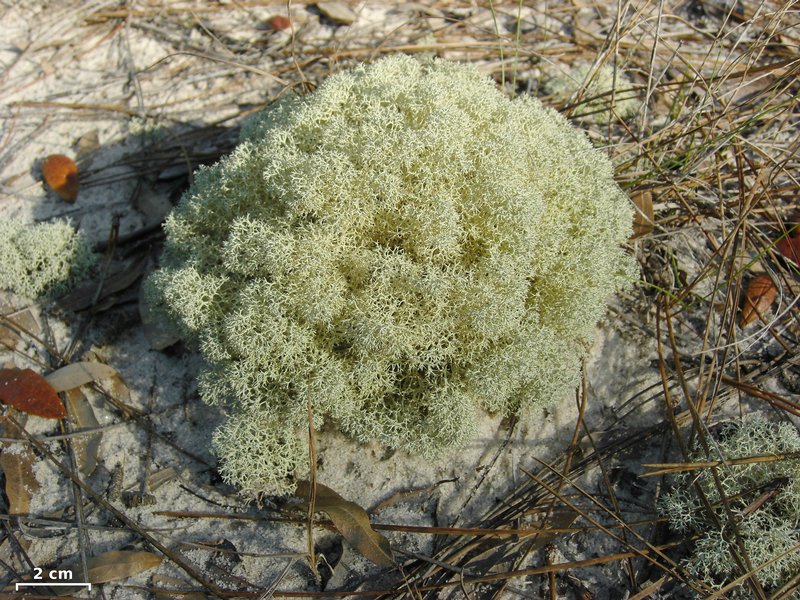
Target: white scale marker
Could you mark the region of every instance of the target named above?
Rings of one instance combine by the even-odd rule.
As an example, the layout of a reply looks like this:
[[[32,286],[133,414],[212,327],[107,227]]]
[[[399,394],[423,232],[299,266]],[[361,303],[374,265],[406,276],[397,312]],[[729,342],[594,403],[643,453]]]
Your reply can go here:
[[[20,587],[86,587],[90,592],[92,588],[92,583],[66,582],[31,582],[27,583],[15,583],[15,591],[20,591]]]

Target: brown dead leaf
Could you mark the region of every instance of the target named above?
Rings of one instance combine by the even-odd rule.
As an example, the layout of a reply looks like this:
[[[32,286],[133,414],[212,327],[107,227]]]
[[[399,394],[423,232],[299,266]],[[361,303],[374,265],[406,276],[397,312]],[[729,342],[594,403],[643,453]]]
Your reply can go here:
[[[91,404],[83,393],[77,387],[66,391],[66,399],[69,410],[69,416],[78,431],[85,429],[94,429],[99,427],[99,423],[96,418]],[[90,435],[76,436],[72,441],[80,471],[86,476],[90,476],[97,466],[97,458],[102,437],[102,433],[98,432]]]
[[[109,551],[93,557],[87,561],[87,575],[88,583],[95,585],[124,579],[158,566],[162,560],[158,555],[144,551]],[[68,570],[72,572],[73,576],[72,582],[87,583],[82,580],[82,569],[72,561],[58,566],[57,570]],[[68,586],[48,589],[50,594],[54,596],[65,596],[78,593],[83,588]],[[43,581],[50,582],[46,577]],[[64,580],[58,580],[62,585]]]
[[[317,483],[315,509],[326,513],[336,528],[350,545],[364,557],[379,566],[390,567],[396,566],[388,539],[374,530],[371,525],[366,511],[358,505],[341,497],[338,493],[324,485]],[[302,499],[307,499],[310,491],[310,483],[306,481],[299,481],[295,495]]]
[[[74,203],[77,197],[79,189],[79,179],[77,166],[73,160],[65,155],[55,154],[45,158],[41,166],[42,174],[44,179],[48,186],[67,202]]]
[[[777,289],[771,278],[768,275],[762,274],[751,280],[746,289],[744,304],[741,313],[739,324],[740,328],[744,328],[757,318],[763,317],[769,310],[777,294]]]
[[[792,262],[797,266],[800,266],[800,238],[792,237],[784,237],[776,243],[775,247],[777,251],[787,259]]]
[[[34,495],[39,491],[40,487],[33,471],[33,465],[36,460],[35,453],[26,445],[21,443],[3,442],[0,446],[0,468],[6,477],[5,490],[9,503],[9,515],[27,515],[30,510],[30,504]],[[8,438],[19,438],[19,432],[7,423],[5,427],[0,428],[0,436]]]
[[[40,375],[29,369],[0,369],[0,401],[25,413],[45,418],[58,419],[65,417],[66,413],[64,406],[58,396],[56,391],[47,380]]]
[[[109,366],[99,362],[78,362],[67,365],[47,375],[45,378],[50,385],[58,392],[74,389],[86,384],[103,379],[108,379],[117,375],[116,370]]]
[[[633,234],[631,239],[635,239],[651,233],[654,228],[654,214],[652,194],[649,190],[644,190],[633,193],[631,197],[635,209],[633,227]]]
[[[156,567],[162,562],[161,557],[152,553],[144,551],[109,551],[87,560],[89,583],[98,584],[123,579]]]

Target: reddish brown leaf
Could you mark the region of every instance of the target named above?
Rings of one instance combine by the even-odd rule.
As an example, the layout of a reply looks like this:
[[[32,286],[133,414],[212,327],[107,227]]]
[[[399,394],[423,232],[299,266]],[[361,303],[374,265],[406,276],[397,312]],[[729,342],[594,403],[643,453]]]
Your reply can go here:
[[[775,247],[777,251],[787,259],[791,261],[796,265],[800,265],[800,238],[794,237],[785,237],[778,241]]]
[[[279,31],[285,30],[291,28],[291,22],[288,17],[280,15],[276,15],[271,17],[267,20],[267,24],[273,29]]]
[[[65,201],[71,203],[75,202],[78,194],[79,186],[78,168],[74,161],[65,155],[57,154],[46,157],[43,162],[41,168],[44,179],[48,186],[60,196]]]
[[[25,413],[46,418],[59,419],[66,416],[66,411],[54,388],[40,375],[29,369],[0,369],[0,401]]]
[[[756,277],[748,284],[745,295],[744,305],[741,314],[739,324],[741,328],[745,327],[757,318],[763,316],[770,308],[777,294],[777,288],[770,277],[762,274]]]

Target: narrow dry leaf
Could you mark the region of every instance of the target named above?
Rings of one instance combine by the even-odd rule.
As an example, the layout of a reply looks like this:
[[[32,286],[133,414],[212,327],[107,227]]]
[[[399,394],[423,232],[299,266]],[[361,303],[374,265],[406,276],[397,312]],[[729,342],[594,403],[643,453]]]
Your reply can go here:
[[[110,551],[88,559],[88,572],[89,582],[97,584],[124,579],[158,566],[162,560],[160,556],[144,551]]]
[[[45,158],[41,166],[42,174],[47,185],[61,197],[65,201],[71,203],[75,202],[79,189],[79,183],[78,168],[74,161],[65,155],[55,154]]]
[[[739,325],[741,329],[745,327],[757,318],[762,316],[768,312],[777,294],[777,288],[770,277],[762,274],[756,277],[748,284],[745,295],[744,305],[741,313]]]
[[[364,557],[379,566],[390,567],[396,566],[388,539],[374,530],[371,525],[366,511],[358,505],[341,497],[338,493],[324,485],[317,483],[315,509],[326,513],[336,528],[350,545]],[[299,481],[295,496],[307,500],[310,490],[310,483],[306,481]]]
[[[632,240],[652,232],[654,228],[654,214],[652,194],[649,190],[645,190],[634,193],[631,198],[635,208]]]
[[[40,375],[29,369],[0,369],[0,401],[25,413],[45,418],[58,419],[65,417],[66,413],[64,406],[58,396],[56,391],[48,381]]]
[[[111,378],[117,375],[116,370],[109,366],[98,362],[76,362],[61,368],[47,375],[45,378],[50,385],[58,392],[74,389],[86,384],[103,379]]]
[[[79,389],[71,389],[66,392],[66,399],[69,410],[68,411],[71,419],[78,431],[82,429],[93,429],[98,428],[99,424],[89,401]],[[72,442],[74,447],[79,468],[82,474],[89,476],[96,468],[99,449],[102,438],[102,433],[98,432],[93,434],[84,436],[76,436]]]
[[[5,490],[9,505],[8,514],[13,515],[25,515],[29,513],[31,500],[40,488],[39,484],[33,472],[33,465],[36,459],[35,455],[30,448],[22,444],[16,444],[12,442],[3,442],[0,446],[0,467],[5,477]],[[7,424],[0,429],[0,436],[8,438],[19,438],[18,432]]]

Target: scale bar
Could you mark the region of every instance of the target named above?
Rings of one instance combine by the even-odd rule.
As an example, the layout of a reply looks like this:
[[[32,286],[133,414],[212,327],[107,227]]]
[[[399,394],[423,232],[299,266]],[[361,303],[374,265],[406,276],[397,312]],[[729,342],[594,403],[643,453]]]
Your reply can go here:
[[[87,587],[87,590],[91,591],[92,587],[92,583],[66,582],[32,582],[28,583],[15,583],[15,591],[19,591],[21,587]]]

